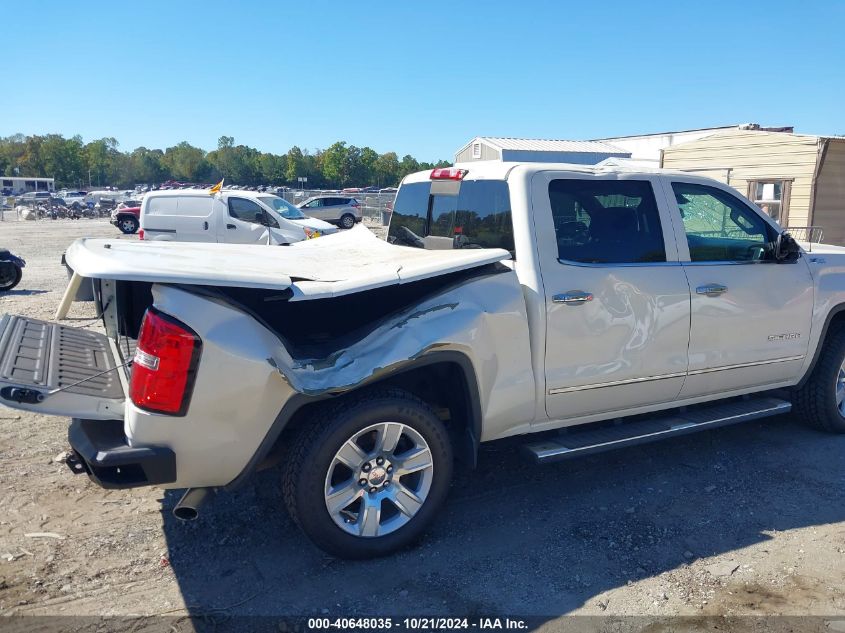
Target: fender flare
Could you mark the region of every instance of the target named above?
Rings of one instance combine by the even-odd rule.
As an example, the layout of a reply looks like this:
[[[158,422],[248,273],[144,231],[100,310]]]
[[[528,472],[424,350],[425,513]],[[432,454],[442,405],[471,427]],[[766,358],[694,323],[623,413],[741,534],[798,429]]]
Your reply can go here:
[[[813,354],[813,358],[803,376],[795,387],[796,389],[804,386],[811,376],[821,354],[822,348],[827,337],[830,325],[834,318],[839,314],[845,311],[845,303],[835,306],[828,312],[815,350]]]
[[[256,471],[259,465],[270,453],[289,422],[302,407],[339,396],[350,394],[380,383],[387,378],[391,378],[416,369],[440,363],[452,363],[457,365],[464,375],[468,400],[467,405],[471,417],[465,427],[467,433],[468,459],[471,466],[475,468],[482,427],[482,415],[481,404],[476,373],[471,361],[464,353],[453,351],[435,351],[408,361],[386,375],[382,374],[341,393],[327,393],[316,397],[299,393],[295,395],[285,403],[251,458],[239,474],[223,488],[227,490],[238,489]]]

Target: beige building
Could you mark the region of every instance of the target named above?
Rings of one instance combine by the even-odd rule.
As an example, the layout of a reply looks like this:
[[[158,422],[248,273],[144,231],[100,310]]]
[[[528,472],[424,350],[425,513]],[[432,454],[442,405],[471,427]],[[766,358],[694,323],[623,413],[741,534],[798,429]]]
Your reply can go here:
[[[735,129],[718,132],[696,140],[665,148],[661,154],[661,167],[699,173],[726,182],[771,214],[784,227],[821,226],[824,242],[845,245],[845,137],[829,137],[750,129]]]

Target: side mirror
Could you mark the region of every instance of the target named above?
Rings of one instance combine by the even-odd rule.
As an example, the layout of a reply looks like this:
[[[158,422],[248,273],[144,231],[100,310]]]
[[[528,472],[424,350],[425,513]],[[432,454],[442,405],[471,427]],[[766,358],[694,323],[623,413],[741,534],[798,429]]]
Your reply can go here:
[[[262,225],[266,226],[267,224],[267,220],[264,213],[260,211],[255,213],[255,222]]]
[[[775,245],[774,253],[775,259],[778,263],[788,263],[796,261],[800,257],[801,251],[799,244],[789,233],[784,231],[778,235]]]

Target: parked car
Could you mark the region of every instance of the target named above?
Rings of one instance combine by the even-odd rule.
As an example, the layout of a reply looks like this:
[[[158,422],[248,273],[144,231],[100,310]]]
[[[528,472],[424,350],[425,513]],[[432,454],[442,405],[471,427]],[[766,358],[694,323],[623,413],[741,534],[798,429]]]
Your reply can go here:
[[[110,223],[117,227],[123,234],[135,234],[138,230],[140,226],[140,219],[141,203],[137,201],[130,201],[127,203],[121,203],[110,213]]]
[[[281,461],[283,498],[292,517],[313,542],[337,557],[362,558],[386,554],[415,541],[439,514],[450,485],[454,459],[474,465],[479,443],[523,435],[526,456],[543,463],[779,414],[794,408],[806,422],[825,431],[845,433],[842,381],[845,368],[845,249],[817,244],[807,253],[775,222],[725,184],[693,174],[491,161],[409,175],[400,187],[386,242],[365,231],[349,231],[280,248],[81,239],[69,246],[66,261],[80,276],[96,279],[106,335],[14,315],[0,319],[0,400],[14,408],[70,416],[71,467],[109,489],[151,485],[190,489],[173,510],[180,518],[193,518],[204,495],[216,487],[236,488],[258,469]],[[89,380],[72,390],[58,390],[59,375]],[[65,345],[93,350],[91,354],[61,353]]]
[[[54,200],[52,192],[39,191],[37,192],[27,192],[17,197],[15,202],[16,206],[28,206],[33,207],[39,205],[44,205],[51,206]]]
[[[338,225],[342,228],[349,229],[362,220],[363,215],[360,202],[356,198],[345,196],[330,196],[323,195],[310,197],[297,205],[307,215]]]
[[[288,244],[338,231],[333,225],[304,215],[297,209],[277,196],[259,192],[223,190],[219,195],[210,196],[208,190],[189,189],[147,193],[141,205],[140,217],[141,239],[163,241],[191,241],[254,244]]]
[[[85,199],[87,192],[83,191],[63,191],[59,197],[63,200],[65,206],[72,208],[80,208],[87,205]]]

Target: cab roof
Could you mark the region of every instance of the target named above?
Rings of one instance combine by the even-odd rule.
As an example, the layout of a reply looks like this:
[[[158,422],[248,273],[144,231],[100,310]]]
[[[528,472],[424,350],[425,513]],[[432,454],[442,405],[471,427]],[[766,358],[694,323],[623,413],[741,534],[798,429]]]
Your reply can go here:
[[[490,160],[461,163],[455,163],[454,167],[467,170],[463,180],[507,180],[512,171],[518,168],[523,173],[533,173],[550,170],[572,172],[598,176],[616,173],[623,174],[682,174],[686,176],[691,174],[638,164],[624,165],[619,163],[588,165],[569,163],[537,162],[511,162]],[[403,184],[430,181],[431,170],[425,170],[410,174],[403,179]]]

